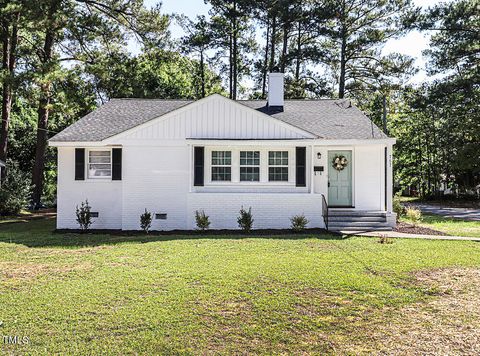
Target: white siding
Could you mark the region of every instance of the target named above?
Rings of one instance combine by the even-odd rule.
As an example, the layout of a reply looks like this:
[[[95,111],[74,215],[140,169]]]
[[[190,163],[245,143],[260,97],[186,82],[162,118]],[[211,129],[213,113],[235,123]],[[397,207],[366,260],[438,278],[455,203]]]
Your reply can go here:
[[[385,186],[384,149],[385,145],[374,145],[372,146],[356,146],[354,153],[354,198],[355,208],[358,210],[385,210],[384,196]]]
[[[134,129],[122,136],[122,141],[141,140],[183,140],[187,138],[247,139],[286,139],[303,138],[312,136],[283,122],[219,96],[212,96],[202,101],[186,107]]]
[[[121,229],[122,223],[122,181],[100,180],[90,180],[86,177],[85,181],[75,181],[75,149],[67,147],[58,147],[58,175],[57,198],[57,228],[62,229],[78,229],[75,212],[76,206],[80,206],[82,201],[88,200],[93,212],[99,212],[99,218],[93,218],[94,222],[91,228],[96,229]]]

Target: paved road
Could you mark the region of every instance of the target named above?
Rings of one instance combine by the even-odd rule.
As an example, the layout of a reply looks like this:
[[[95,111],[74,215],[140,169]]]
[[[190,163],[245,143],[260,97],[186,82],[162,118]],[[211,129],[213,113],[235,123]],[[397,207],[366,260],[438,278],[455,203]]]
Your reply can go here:
[[[440,215],[442,216],[474,221],[480,221],[480,209],[463,208],[447,207],[443,207],[421,203],[410,204],[420,209],[423,213]]]

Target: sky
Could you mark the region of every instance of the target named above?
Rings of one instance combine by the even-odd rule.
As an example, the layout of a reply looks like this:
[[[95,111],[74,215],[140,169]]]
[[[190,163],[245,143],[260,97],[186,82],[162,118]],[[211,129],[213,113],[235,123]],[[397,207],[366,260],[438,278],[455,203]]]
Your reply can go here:
[[[413,83],[420,83],[428,79],[424,70],[422,70],[425,66],[425,59],[422,55],[422,51],[428,47],[429,40],[427,35],[417,31],[413,31],[402,38],[389,40],[385,45],[383,49],[383,54],[387,54],[395,52],[411,56],[416,59],[416,65],[421,69],[411,81]],[[193,19],[198,15],[208,15],[209,5],[205,4],[204,0],[162,0],[162,9],[164,13],[170,14],[174,13],[183,14]],[[438,4],[441,1],[433,0],[412,0],[416,5],[425,8]],[[172,37],[177,38],[182,36],[183,32],[178,26],[174,25],[171,27]],[[145,5],[150,7],[161,1],[159,0],[145,0]]]

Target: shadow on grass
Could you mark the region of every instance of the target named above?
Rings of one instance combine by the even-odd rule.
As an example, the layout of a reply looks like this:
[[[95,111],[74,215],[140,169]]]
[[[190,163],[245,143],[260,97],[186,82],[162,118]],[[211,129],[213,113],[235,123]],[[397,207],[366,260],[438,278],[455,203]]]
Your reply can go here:
[[[147,235],[138,231],[104,230],[91,230],[86,233],[82,233],[77,230],[55,230],[55,218],[50,218],[27,221],[21,221],[0,225],[0,243],[22,244],[28,247],[38,248],[45,247],[90,247],[126,243],[146,243],[159,241],[216,239],[220,240],[225,239],[237,240],[251,238],[273,239],[296,240],[311,238],[330,240],[342,240],[350,238],[341,235],[328,232],[323,229],[308,229],[300,233],[294,233],[290,230],[254,230],[247,234],[239,230],[213,230],[204,232],[198,231],[153,231]]]

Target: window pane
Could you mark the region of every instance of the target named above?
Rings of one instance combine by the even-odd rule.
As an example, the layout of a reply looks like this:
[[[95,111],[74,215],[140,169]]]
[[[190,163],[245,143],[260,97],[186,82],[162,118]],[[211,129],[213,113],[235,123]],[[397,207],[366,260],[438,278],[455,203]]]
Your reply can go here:
[[[288,151],[270,151],[269,154],[269,165],[283,165],[288,166]]]
[[[240,181],[259,181],[260,175],[259,167],[241,167],[240,170]]]
[[[288,167],[269,167],[269,181],[288,181]]]
[[[90,163],[110,163],[110,156],[91,156],[90,159]]]
[[[89,151],[88,178],[94,178],[99,177],[106,178],[111,177],[111,151],[108,150],[104,151]]]
[[[110,177],[111,175],[111,170],[109,165],[108,164],[108,168],[104,169],[101,168],[102,165],[90,165],[89,170],[89,177]]]
[[[260,163],[260,152],[258,151],[241,151],[240,154],[240,165],[259,165]]]
[[[231,165],[231,151],[212,151],[212,165]]]
[[[231,167],[212,167],[212,181],[231,181]]]

